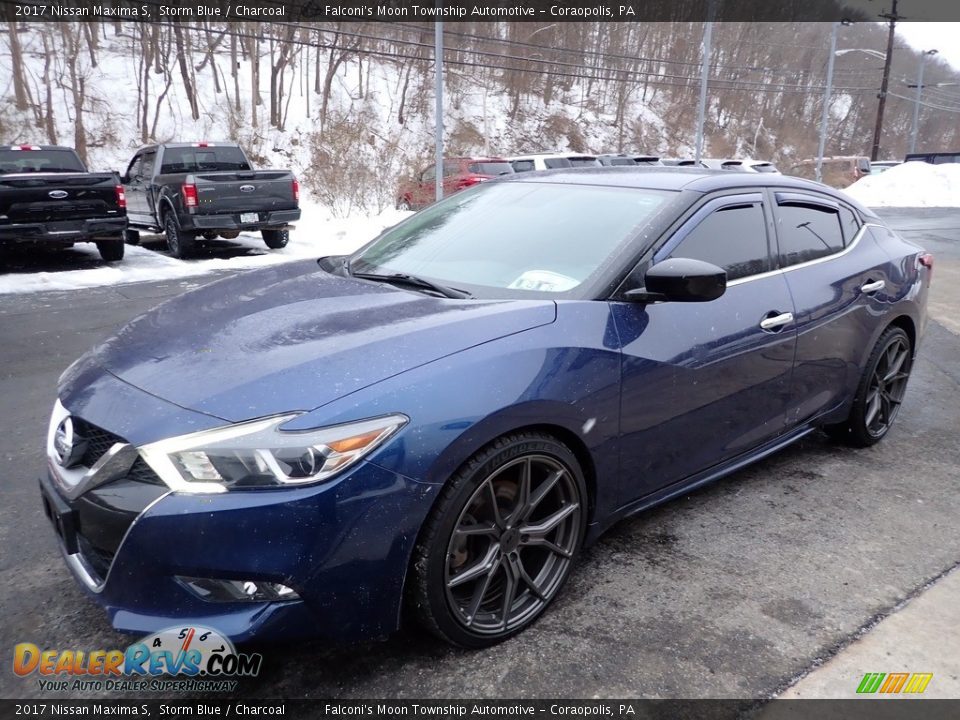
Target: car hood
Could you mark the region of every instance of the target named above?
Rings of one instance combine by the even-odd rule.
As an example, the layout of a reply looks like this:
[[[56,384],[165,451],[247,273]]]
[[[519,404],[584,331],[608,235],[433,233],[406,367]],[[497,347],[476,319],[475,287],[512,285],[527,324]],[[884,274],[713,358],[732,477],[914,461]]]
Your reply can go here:
[[[477,345],[555,321],[556,305],[550,300],[517,301],[459,300],[434,297],[384,284],[331,275],[310,261],[242,274],[173,299],[127,325],[117,335],[90,352],[73,375],[94,364],[143,391],[186,408],[234,422],[284,412],[315,409],[338,398],[402,372]]]

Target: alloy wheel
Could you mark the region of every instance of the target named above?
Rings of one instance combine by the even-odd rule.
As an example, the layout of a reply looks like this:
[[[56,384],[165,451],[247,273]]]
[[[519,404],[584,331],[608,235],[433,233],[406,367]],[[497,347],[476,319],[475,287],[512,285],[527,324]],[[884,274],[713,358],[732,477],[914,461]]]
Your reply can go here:
[[[901,337],[895,337],[881,353],[869,383],[865,403],[864,422],[868,433],[874,437],[879,437],[886,433],[896,416],[904,396],[910,372],[911,361],[909,344]]]
[[[503,634],[526,623],[547,605],[561,586],[581,538],[581,507],[576,483],[571,470],[551,456],[530,453],[510,461],[491,472],[476,488],[461,511],[448,543],[444,579],[447,602],[453,614],[463,627],[478,634]]]

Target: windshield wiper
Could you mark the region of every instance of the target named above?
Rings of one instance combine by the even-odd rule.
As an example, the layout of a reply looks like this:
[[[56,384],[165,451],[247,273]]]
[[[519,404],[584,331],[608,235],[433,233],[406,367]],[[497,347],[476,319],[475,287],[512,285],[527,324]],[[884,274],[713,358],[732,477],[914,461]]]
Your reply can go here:
[[[374,273],[352,272],[352,277],[401,285],[422,289],[429,290],[449,298],[462,299],[471,298],[474,296],[466,291],[436,283],[427,279],[404,273],[378,274]],[[346,268],[349,274],[349,263]]]

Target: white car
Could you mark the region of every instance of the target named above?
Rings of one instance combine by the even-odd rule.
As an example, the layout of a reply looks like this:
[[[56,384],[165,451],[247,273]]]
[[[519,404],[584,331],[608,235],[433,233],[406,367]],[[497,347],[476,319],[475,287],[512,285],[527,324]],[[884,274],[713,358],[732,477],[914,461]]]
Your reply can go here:
[[[514,172],[539,171],[553,169],[579,167],[597,167],[601,165],[596,156],[579,153],[532,153],[530,154],[511,156],[506,159],[513,165]]]

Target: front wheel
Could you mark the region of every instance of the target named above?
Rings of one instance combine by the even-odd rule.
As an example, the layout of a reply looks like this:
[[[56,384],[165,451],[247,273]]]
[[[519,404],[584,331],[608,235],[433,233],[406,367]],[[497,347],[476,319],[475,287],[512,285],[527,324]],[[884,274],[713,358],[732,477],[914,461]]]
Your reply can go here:
[[[499,439],[465,464],[449,481],[423,529],[414,554],[410,600],[421,622],[432,632],[448,642],[470,648],[491,646],[527,628],[540,616],[564,585],[583,540],[586,524],[585,481],[577,459],[567,447],[548,434],[520,433]]]
[[[858,447],[867,447],[880,441],[888,432],[898,413],[904,397],[912,366],[913,357],[910,339],[906,332],[898,327],[890,327],[881,336],[869,358],[858,386],[853,406],[846,422],[824,428],[830,436]]]
[[[186,233],[181,229],[174,213],[170,210],[164,218],[164,228],[166,237],[166,241],[168,250],[173,257],[180,259],[188,257],[192,252],[195,238],[193,234]]]
[[[107,262],[117,262],[123,259],[125,246],[122,238],[118,238],[117,240],[97,241],[96,246],[102,259]]]
[[[273,249],[280,249],[286,246],[289,240],[289,230],[285,229],[263,229],[261,232],[263,239],[268,248]]]

